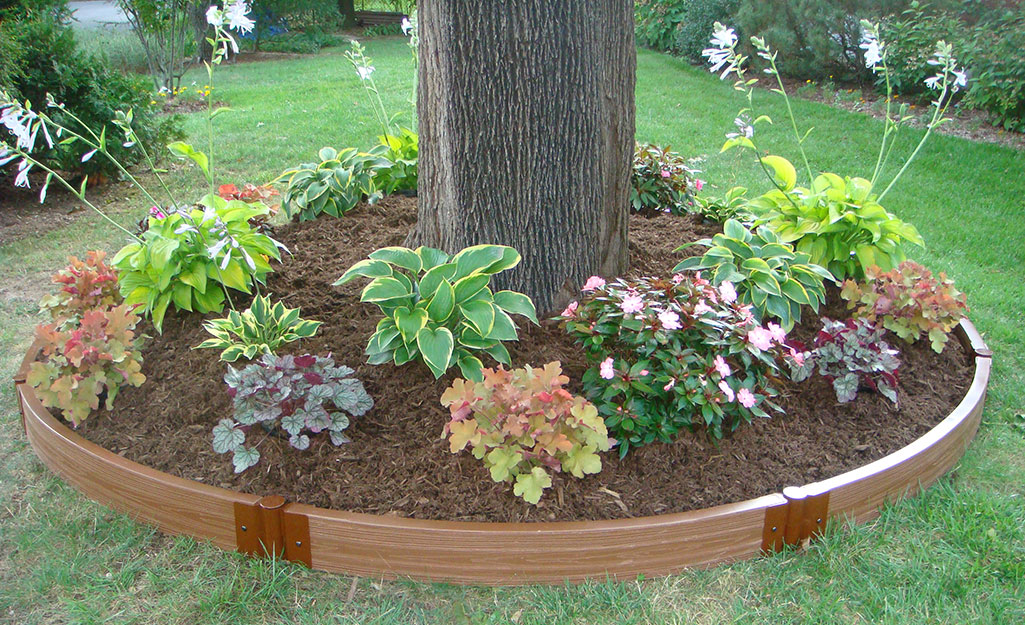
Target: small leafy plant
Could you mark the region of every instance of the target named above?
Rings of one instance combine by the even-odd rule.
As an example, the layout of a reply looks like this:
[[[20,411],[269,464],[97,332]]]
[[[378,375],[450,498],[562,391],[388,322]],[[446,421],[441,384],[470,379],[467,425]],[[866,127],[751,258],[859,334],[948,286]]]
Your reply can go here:
[[[398,134],[390,134],[379,136],[380,148],[383,148],[382,156],[389,161],[390,165],[377,170],[375,174],[375,185],[387,195],[399,191],[416,191],[418,182],[418,137],[417,133],[407,128],[398,128]]]
[[[556,360],[539,369],[529,367],[508,371],[501,367],[483,370],[483,381],[476,383],[457,378],[443,394],[440,402],[451,410],[451,420],[445,427],[452,453],[458,453],[470,445],[474,457],[484,462],[495,482],[514,482],[513,493],[531,504],[537,504],[546,488],[553,484],[548,470],[564,471],[578,478],[601,472],[602,464],[598,453],[611,449],[606,427],[594,406],[581,397],[571,395],[564,387],[569,381]]]
[[[590,364],[582,379],[587,398],[595,404],[614,438],[619,441],[619,454],[624,457],[631,448],[657,441],[670,442],[681,429],[703,428],[716,439],[755,417],[768,417],[767,409],[780,410],[770,399],[776,394],[770,383],[778,373],[777,361],[782,354],[786,333],[779,325],[760,326],[727,280],[717,286],[695,274],[678,274],[671,279],[647,278],[610,283],[593,276],[584,286],[584,298],[569,305],[559,318],[564,328],[584,349]]]
[[[965,296],[954,288],[954,282],[941,272],[937,279],[927,268],[908,260],[892,271],[885,272],[875,265],[866,271],[866,283],[860,283],[850,280],[844,282],[840,297],[848,302],[848,309],[855,309],[853,316],[889,330],[908,343],[913,343],[923,334],[928,336],[932,349],[938,353],[942,352],[948,340],[948,335],[968,311]]]
[[[482,380],[483,364],[478,355],[486,352],[501,364],[510,364],[509,354],[502,341],[517,340],[517,330],[509,314],[521,315],[537,324],[536,310],[528,296],[507,289],[494,294],[489,287],[491,276],[516,266],[521,260],[520,254],[512,247],[496,245],[478,245],[464,249],[452,256],[440,250],[422,246],[414,250],[402,247],[387,247],[372,252],[369,258],[353,265],[333,284],[341,285],[359,276],[373,279],[362,291],[360,301],[377,304],[384,315],[366,348],[370,364],[381,364],[391,361],[400,366],[414,360],[422,360],[437,379],[451,367],[458,365],[464,377],[476,381]]]
[[[83,314],[91,310],[111,308],[123,301],[118,289],[117,272],[104,262],[105,251],[88,251],[84,261],[73,256],[69,257],[69,265],[54,275],[51,281],[61,286],[56,293],[44,297],[40,303],[41,311],[48,311],[61,329],[79,324]]]
[[[882,340],[884,331],[863,320],[838,321],[822,318],[823,328],[815,338],[812,350],[806,351],[791,362],[791,378],[798,382],[805,381],[817,367],[819,374],[830,380],[834,388],[838,402],[847,403],[855,399],[860,388],[866,388],[877,391],[897,405],[897,370],[899,366],[898,353]]]
[[[303,163],[297,168],[283,172],[277,180],[287,179],[287,187],[282,200],[283,209],[288,217],[304,221],[315,219],[323,213],[339,218],[365,198],[369,203],[374,204],[382,196],[374,180],[378,173],[393,164],[385,158],[376,154],[359,152],[354,148],[346,148],[340,151],[324,146],[319,153],[320,162]]]
[[[229,394],[233,399],[234,419],[221,419],[213,431],[213,446],[216,453],[232,452],[235,473],[240,473],[258,462],[260,455],[256,445],[245,447],[246,434],[252,425],[260,424],[268,434],[277,426],[289,434],[289,442],[295,449],[304,450],[311,444],[307,432],[316,434],[326,430],[333,444],[340,445],[350,441],[343,432],[350,426],[350,417],[362,416],[373,407],[373,401],[350,367],[336,365],[330,354],[326,357],[309,355],[299,356],[265,354],[260,361],[239,370],[229,365],[225,379]]]
[[[693,270],[710,272],[714,286],[728,281],[735,286],[741,304],[751,304],[757,320],[769,315],[779,319],[784,329],[789,330],[801,319],[801,305],[807,305],[816,311],[825,300],[823,280],[835,280],[829,271],[811,261],[809,254],[797,251],[783,242],[769,227],[759,227],[753,232],[734,218],[724,223],[724,231],[709,239],[704,239],[681,246],[678,251],[697,244],[709,248],[702,256],[689,257],[676,265],[674,272]]]
[[[306,320],[299,317],[300,309],[288,309],[280,301],[272,305],[268,297],[257,295],[249,308],[242,312],[231,310],[227,317],[204,322],[204,327],[213,337],[198,345],[196,349],[207,348],[223,349],[219,358],[225,362],[236,362],[240,357],[251,361],[257,354],[275,354],[281,345],[314,335],[323,323],[319,321]]]
[[[270,220],[279,212],[280,204],[272,203],[273,198],[280,196],[280,192],[270,184],[257,186],[251,183],[245,183],[242,189],[233,184],[225,184],[218,187],[217,195],[226,200],[238,200],[250,204],[258,204],[268,207],[267,214],[256,215],[249,220],[254,229],[262,232],[270,229]]]
[[[143,304],[142,310],[151,315],[155,328],[160,331],[167,308],[173,302],[177,309],[205,313],[222,311],[229,288],[249,293],[254,283],[263,283],[267,274],[272,271],[269,259],[280,259],[279,244],[267,235],[255,231],[248,220],[268,213],[267,206],[234,200],[227,201],[215,195],[208,195],[198,207],[184,209],[162,216],[154,215],[149,218],[148,228],[141,236],[140,242],[128,244],[119,251],[111,263],[120,270],[120,290],[128,304]]]
[[[678,215],[684,214],[693,201],[693,193],[700,188],[694,177],[694,171],[687,166],[686,160],[669,148],[650,144],[638,144],[635,151],[631,179],[630,199],[633,211],[644,216],[652,217],[666,211]]]
[[[98,408],[101,396],[105,393],[105,407],[110,410],[122,384],[138,387],[147,379],[141,371],[142,356],[139,350],[141,339],[135,336],[134,329],[139,320],[133,305],[123,304],[117,306],[87,310],[81,314],[80,322],[67,329],[61,329],[54,323],[37,326],[36,335],[43,343],[42,353],[44,360],[32,363],[27,376],[27,383],[35,389],[43,406],[61,409],[63,417],[76,427]]]
[[[694,198],[694,204],[688,211],[700,215],[707,220],[717,223],[723,223],[730,219],[734,219],[743,223],[751,223],[754,219],[747,207],[748,198],[746,198],[747,189],[743,187],[733,187],[727,191],[724,197],[708,196],[698,196]]]

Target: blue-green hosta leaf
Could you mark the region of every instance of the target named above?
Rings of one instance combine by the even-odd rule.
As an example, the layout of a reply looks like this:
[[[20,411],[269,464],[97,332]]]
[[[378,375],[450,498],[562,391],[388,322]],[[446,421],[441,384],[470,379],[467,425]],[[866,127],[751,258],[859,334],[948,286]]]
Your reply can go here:
[[[513,340],[518,340],[518,335],[515,325],[509,315],[501,310],[496,310],[493,328],[491,332],[483,338],[502,341]]]
[[[538,326],[535,306],[529,297],[521,293],[508,290],[503,290],[494,294],[494,304],[508,313],[522,315]]]
[[[458,305],[471,299],[488,285],[490,281],[490,275],[486,274],[474,274],[457,280],[454,285],[454,295],[455,303]]]
[[[260,458],[260,454],[258,450],[254,448],[248,448],[241,446],[234,450],[233,460],[234,470],[235,473],[240,473],[257,464]]]
[[[849,373],[841,377],[833,379],[833,385],[838,401],[842,403],[853,401],[856,397],[859,386],[859,376],[855,373]]]
[[[414,341],[418,332],[427,325],[428,319],[428,311],[419,308],[399,307],[393,311],[392,316],[401,335],[404,343],[410,343]]]
[[[423,266],[421,257],[414,251],[404,247],[395,246],[378,249],[368,255],[371,259],[380,260],[406,269],[413,273],[414,276],[419,274]]]
[[[289,441],[290,445],[295,448],[299,450],[305,450],[309,448],[310,444],[310,440],[308,435],[304,434],[300,435],[294,435],[290,436]]]
[[[474,382],[483,382],[483,364],[479,358],[469,354],[465,354],[457,360],[457,364],[463,377]]]
[[[426,307],[426,311],[430,320],[437,323],[441,323],[447,320],[453,312],[455,308],[455,292],[453,286],[447,281],[443,280],[436,288],[431,297]]]
[[[480,335],[487,336],[491,332],[494,325],[496,314],[496,308],[489,302],[476,300],[460,305],[460,312],[467,321],[474,326]]]
[[[224,418],[220,420],[218,424],[213,429],[213,448],[216,453],[226,453],[235,449],[244,443],[245,439],[245,434],[241,429],[237,428],[235,422],[231,419]]]
[[[449,255],[441,250],[424,246],[420,246],[415,251],[420,258],[422,263],[422,270],[427,271],[439,265],[444,264],[449,262]]]

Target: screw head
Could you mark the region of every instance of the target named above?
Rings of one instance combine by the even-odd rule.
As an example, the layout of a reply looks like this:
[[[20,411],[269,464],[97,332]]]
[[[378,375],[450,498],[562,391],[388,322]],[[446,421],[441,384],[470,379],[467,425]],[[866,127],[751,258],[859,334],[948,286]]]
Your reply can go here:
[[[246,525],[242,525],[241,528],[242,531],[247,531],[247,529],[248,529]]]
[[[301,547],[302,546],[302,542],[300,541],[296,541],[295,544],[297,547]]]

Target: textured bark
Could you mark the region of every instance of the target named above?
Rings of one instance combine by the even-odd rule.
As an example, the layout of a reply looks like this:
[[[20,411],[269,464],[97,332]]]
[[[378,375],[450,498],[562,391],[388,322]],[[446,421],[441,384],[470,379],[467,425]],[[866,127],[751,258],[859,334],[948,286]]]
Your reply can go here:
[[[427,245],[451,252],[480,242],[513,245],[524,257],[520,266],[496,277],[497,286],[529,294],[540,312],[565,304],[589,275],[620,275],[627,267],[628,187],[634,139],[634,93],[636,64],[632,0],[419,0],[420,65],[419,94],[420,171],[418,224],[406,243]]]
[[[338,0],[338,7],[340,15],[344,18],[344,25],[347,27],[352,27],[355,23],[355,11],[354,0]]]

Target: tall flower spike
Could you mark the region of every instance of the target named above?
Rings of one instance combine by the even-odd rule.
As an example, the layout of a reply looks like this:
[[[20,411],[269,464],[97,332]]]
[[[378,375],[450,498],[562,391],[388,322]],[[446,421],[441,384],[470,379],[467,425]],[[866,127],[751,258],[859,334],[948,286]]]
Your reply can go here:
[[[862,22],[863,32],[862,41],[860,45],[861,49],[865,50],[865,59],[866,67],[874,71],[878,71],[879,64],[883,61],[884,45],[878,38],[878,26],[865,21]]]
[[[719,78],[724,79],[734,67],[735,54],[733,49],[737,40],[734,30],[716,21],[713,36],[709,42],[714,46],[702,50],[702,56],[707,57],[710,64],[710,72],[716,73],[725,65],[726,67]]]

